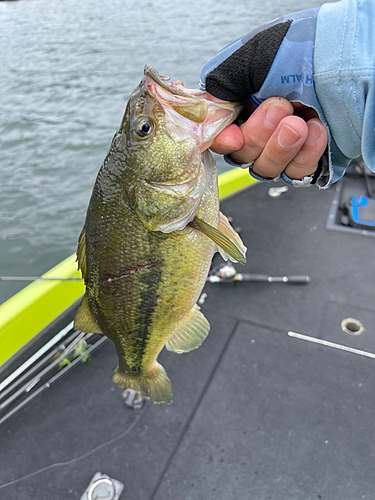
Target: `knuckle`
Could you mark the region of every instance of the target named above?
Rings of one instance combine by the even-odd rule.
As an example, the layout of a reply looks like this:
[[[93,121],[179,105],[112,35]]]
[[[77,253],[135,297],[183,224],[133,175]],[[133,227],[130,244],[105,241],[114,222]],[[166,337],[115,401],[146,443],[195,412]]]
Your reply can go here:
[[[302,155],[298,155],[298,153],[289,163],[289,165],[299,170],[305,169],[310,167],[310,164],[312,163],[316,164],[317,162],[310,162],[312,161],[307,162],[305,158],[304,159]]]
[[[288,163],[289,162],[285,160],[282,155],[280,155],[273,151],[272,152],[265,148],[261,156],[265,164],[270,165],[270,167],[277,168],[285,167]]]
[[[257,154],[261,152],[265,146],[265,142],[263,141],[255,135],[250,135],[252,136],[246,136],[245,141],[245,145],[246,149],[250,150],[255,153]]]
[[[295,179],[300,179],[307,175],[311,175],[316,169],[319,158],[316,158],[315,155],[312,157],[307,157],[303,154],[299,154],[290,161],[285,170],[286,174]]]

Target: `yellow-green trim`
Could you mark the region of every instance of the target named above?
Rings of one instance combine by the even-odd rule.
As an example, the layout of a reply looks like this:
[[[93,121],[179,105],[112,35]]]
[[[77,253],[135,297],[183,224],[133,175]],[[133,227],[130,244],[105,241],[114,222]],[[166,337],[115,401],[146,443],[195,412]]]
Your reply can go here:
[[[83,295],[84,291],[83,282],[70,281],[66,282],[60,281],[35,281],[0,306],[0,366],[8,360],[33,338]],[[243,170],[238,168],[227,171],[219,176],[219,195],[221,199],[226,198],[246,188],[255,182],[249,175],[247,170]],[[81,277],[81,273],[77,271],[77,265],[75,261],[75,255],[72,255],[42,276],[63,278],[72,277]]]
[[[10,358],[36,335],[61,314],[84,293],[84,282],[76,281],[35,281],[0,306],[0,366]],[[47,277],[57,277],[61,278],[76,277],[82,277],[76,269],[75,254],[68,258],[42,276]]]
[[[218,181],[219,187],[219,195],[220,199],[226,198],[248,187],[253,184],[257,181],[250,176],[247,169],[234,168],[219,175]]]

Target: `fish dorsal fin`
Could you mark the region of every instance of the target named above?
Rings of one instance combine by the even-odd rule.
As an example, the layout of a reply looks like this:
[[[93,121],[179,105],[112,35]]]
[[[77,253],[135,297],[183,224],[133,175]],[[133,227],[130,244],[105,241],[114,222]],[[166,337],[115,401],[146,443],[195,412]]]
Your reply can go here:
[[[246,249],[239,237],[231,227],[225,216],[220,213],[221,216],[225,218],[225,220],[219,220],[219,229],[217,229],[196,217],[194,219],[189,225],[195,229],[199,230],[209,238],[222,250],[229,256],[230,260],[244,264],[246,263],[246,256],[245,258]],[[232,241],[233,238],[236,242]]]
[[[86,295],[84,295],[75,317],[74,322],[73,328],[77,330],[86,333],[97,333],[101,334],[102,332],[89,308],[88,300]]]
[[[187,317],[178,327],[173,333],[166,344],[166,348],[177,353],[181,353],[188,352],[199,347],[205,339],[209,332],[210,325],[198,306],[194,305]]]
[[[84,279],[85,283],[87,282],[87,276],[86,253],[86,230],[85,226],[84,226],[81,232],[78,240],[77,257],[78,266],[78,270],[81,270],[83,279]]]

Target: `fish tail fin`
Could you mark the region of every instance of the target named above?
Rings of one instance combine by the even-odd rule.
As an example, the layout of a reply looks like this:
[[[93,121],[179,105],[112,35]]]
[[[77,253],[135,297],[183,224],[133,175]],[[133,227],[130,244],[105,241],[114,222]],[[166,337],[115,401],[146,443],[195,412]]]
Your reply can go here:
[[[143,397],[151,399],[154,403],[166,403],[170,404],[173,400],[170,380],[167,375],[165,370],[162,365],[156,362],[156,366],[148,373],[140,375],[131,375],[121,372],[118,367],[113,376],[113,382],[119,386],[141,392]]]

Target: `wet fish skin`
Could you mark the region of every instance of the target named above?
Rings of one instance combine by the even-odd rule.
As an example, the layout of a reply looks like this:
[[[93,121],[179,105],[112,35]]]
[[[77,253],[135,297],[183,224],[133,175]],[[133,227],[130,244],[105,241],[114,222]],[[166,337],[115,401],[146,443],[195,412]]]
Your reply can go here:
[[[171,98],[162,86],[145,72],[145,76],[129,100],[120,129],[114,136],[110,149],[97,176],[77,252],[79,266],[85,279],[86,292],[75,319],[76,329],[102,332],[114,342],[120,363],[113,379],[118,385],[136,390],[156,402],[172,402],[171,382],[156,358],[165,344],[171,350],[182,352],[198,347],[209,331],[209,324],[197,307],[196,302],[205,283],[213,254],[217,248],[214,242],[204,234],[187,224],[196,217],[217,229],[219,222],[219,205],[215,162],[208,151],[202,153],[200,148],[205,147],[201,125],[194,126],[194,115],[199,121],[203,115],[202,101],[194,96],[172,94]],[[160,103],[159,91],[172,99],[172,108]],[[236,112],[232,110],[221,124],[222,129],[234,118]],[[177,112],[173,109],[174,101],[183,106]],[[194,128],[193,132],[186,131],[186,126]]]

